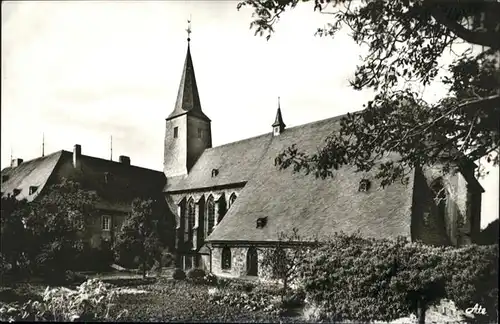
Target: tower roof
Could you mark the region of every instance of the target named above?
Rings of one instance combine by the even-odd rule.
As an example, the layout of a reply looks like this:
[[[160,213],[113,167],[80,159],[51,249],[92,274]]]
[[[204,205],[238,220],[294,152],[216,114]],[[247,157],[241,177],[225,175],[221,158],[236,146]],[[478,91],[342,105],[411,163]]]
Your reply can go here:
[[[278,97],[278,107],[276,117],[274,122],[272,125],[272,127],[280,126],[280,129],[283,130],[286,126],[283,120],[280,107],[280,97]]]
[[[273,122],[272,127],[279,126],[284,127],[282,128],[286,127],[286,126],[283,120],[280,107],[278,107],[276,117],[274,123]]]
[[[174,109],[167,119],[167,120],[184,114],[188,114],[210,121],[210,120],[202,111],[201,106],[194,70],[193,64],[190,51],[190,40],[188,37],[188,45],[187,52],[180,83],[177,98]]]

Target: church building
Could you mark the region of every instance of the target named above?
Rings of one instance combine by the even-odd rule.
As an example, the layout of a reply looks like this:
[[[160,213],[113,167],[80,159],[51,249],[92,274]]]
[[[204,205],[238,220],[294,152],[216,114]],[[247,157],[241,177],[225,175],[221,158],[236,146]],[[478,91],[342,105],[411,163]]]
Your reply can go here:
[[[173,110],[166,119],[164,150],[165,198],[176,220],[176,249],[180,266],[185,269],[201,267],[219,276],[237,277],[261,275],[259,250],[274,245],[280,233],[289,233],[296,227],[301,238],[326,240],[335,232],[354,233],[377,238],[394,238],[401,236],[435,245],[460,245],[472,243],[480,232],[480,212],[482,188],[474,176],[475,163],[460,167],[460,173],[445,174],[438,165],[432,168],[413,170],[408,184],[395,183],[383,189],[375,181],[373,174],[356,172],[353,167],[345,166],[335,172],[332,178],[318,179],[314,176],[279,169],[274,165],[277,155],[294,144],[305,153],[315,153],[329,135],[340,128],[340,116],[290,128],[285,125],[281,109],[278,105],[274,121],[270,115],[270,133],[212,148],[211,120],[202,110],[188,38],[188,46],[176,102]]]
[[[332,178],[322,179],[289,170],[279,170],[275,163],[277,155],[294,144],[305,153],[315,153],[329,135],[340,129],[340,116],[288,128],[279,103],[275,116],[269,116],[269,133],[212,148],[211,120],[203,111],[196,81],[194,67],[188,38],[187,51],[175,105],[165,121],[163,172],[132,166],[129,157],[121,156],[118,162],[83,155],[81,145],[75,145],[73,152],[61,151],[29,161],[13,160],[12,165],[1,172],[1,195],[14,195],[18,199],[34,200],[52,184],[61,182],[64,177],[85,183],[84,187],[99,193],[101,215],[92,227],[91,240],[96,247],[103,240],[111,240],[130,210],[130,203],[136,197],[158,197],[167,201],[165,214],[175,225],[175,250],[178,265],[184,269],[199,267],[220,276],[236,277],[247,276],[257,277],[262,275],[259,251],[276,243],[280,233],[291,233],[294,228],[304,240],[326,240],[336,232],[353,233],[376,238],[394,238],[401,236],[435,245],[463,245],[476,241],[480,230],[481,196],[484,190],[474,176],[475,164],[471,162],[460,167],[459,172],[453,174],[445,173],[439,165],[429,168],[412,170],[408,184],[397,182],[385,188],[380,187],[371,172],[356,172],[353,167],[345,166],[335,171]]]

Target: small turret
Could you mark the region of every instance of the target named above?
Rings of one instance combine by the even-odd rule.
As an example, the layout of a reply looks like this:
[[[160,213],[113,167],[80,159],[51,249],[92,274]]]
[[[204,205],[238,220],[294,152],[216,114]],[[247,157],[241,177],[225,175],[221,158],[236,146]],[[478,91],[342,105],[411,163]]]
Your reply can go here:
[[[283,120],[280,107],[280,99],[278,96],[278,107],[276,117],[274,123],[272,124],[273,130],[273,136],[277,136],[281,134],[284,130],[286,126]]]

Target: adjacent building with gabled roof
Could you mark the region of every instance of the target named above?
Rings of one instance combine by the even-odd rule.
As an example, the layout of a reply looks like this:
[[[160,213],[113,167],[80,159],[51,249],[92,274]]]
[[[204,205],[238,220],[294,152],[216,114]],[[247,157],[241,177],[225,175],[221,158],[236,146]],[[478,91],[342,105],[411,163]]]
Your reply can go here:
[[[203,113],[197,87],[189,43],[175,108],[166,120],[164,172],[166,177],[165,193],[167,202],[176,220],[176,244],[179,265],[184,268],[202,267],[220,276],[257,276],[261,274],[258,250],[275,244],[281,232],[290,233],[295,228],[304,240],[327,240],[334,232],[358,233],[364,236],[391,238],[401,236],[435,245],[459,245],[471,243],[479,232],[481,196],[483,190],[473,175],[473,165],[463,168],[456,174],[444,174],[439,166],[413,171],[407,184],[396,183],[383,189],[377,185],[373,174],[357,172],[351,167],[343,167],[335,172],[333,177],[324,180],[311,175],[278,170],[275,164],[275,157],[293,144],[306,153],[316,153],[328,136],[340,128],[340,116],[290,128],[286,127],[279,102],[275,119],[270,133],[212,148],[210,119]]]
[[[131,165],[129,156],[120,156],[118,161],[114,161],[83,155],[81,145],[75,145],[73,152],[63,150],[28,161],[17,159],[12,160],[11,166],[1,170],[1,188],[2,196],[13,195],[19,200],[26,199],[29,203],[49,189],[51,185],[60,183],[65,179],[76,181],[80,183],[83,189],[96,192],[99,199],[96,206],[100,212],[99,218],[90,223],[90,232],[91,245],[95,247],[99,246],[102,240],[111,241],[126,216],[130,213],[132,200],[137,197],[144,198],[161,198],[161,192],[165,184],[165,175],[160,171],[156,171]]]

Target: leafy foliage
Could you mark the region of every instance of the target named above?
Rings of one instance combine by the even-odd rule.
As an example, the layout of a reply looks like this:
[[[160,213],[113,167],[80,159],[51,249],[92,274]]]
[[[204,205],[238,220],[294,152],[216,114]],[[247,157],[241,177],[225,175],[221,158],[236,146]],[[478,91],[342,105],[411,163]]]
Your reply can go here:
[[[166,281],[152,285],[137,288],[146,290],[150,293],[139,295],[126,295],[120,296],[117,302],[123,307],[129,310],[128,316],[123,319],[128,321],[132,321],[195,322],[233,322],[237,323],[258,322],[277,322],[284,319],[265,311],[261,308],[254,310],[249,310],[245,303],[233,303],[233,307],[226,303],[217,303],[212,300],[211,294],[222,294],[222,290],[231,294],[240,295],[244,292],[234,290],[229,287],[222,288],[210,287],[203,285],[193,284],[187,281],[178,281],[166,280]],[[267,294],[261,297],[268,299]]]
[[[233,307],[250,311],[256,311],[260,310],[269,313],[279,314],[280,306],[280,302],[277,295],[272,295],[256,291],[249,292],[236,290],[228,290],[213,288],[209,298],[210,301],[218,305],[226,305]]]
[[[267,40],[273,34],[275,24],[283,13],[294,8],[300,3],[313,2],[315,11],[332,16],[331,24],[318,29],[317,35],[333,37],[342,29],[350,30],[352,39],[359,45],[367,47],[368,52],[356,70],[351,85],[356,90],[370,88],[378,92],[374,99],[368,102],[362,111],[342,117],[340,133],[332,134],[318,153],[310,155],[301,152],[294,146],[277,156],[276,162],[282,169],[292,166],[294,171],[312,172],[319,177],[332,176],[334,171],[346,164],[355,165],[359,171],[376,170],[383,187],[398,180],[407,181],[409,170],[418,166],[432,165],[438,162],[443,163],[445,170],[456,169],[465,160],[475,160],[488,155],[488,163],[499,164],[498,155],[491,153],[498,149],[500,141],[498,129],[500,110],[500,3],[492,1],[474,2],[467,1],[413,0],[366,0],[362,1],[342,0],[245,0],[238,4],[237,9],[247,6],[253,9],[255,18],[250,25],[260,36],[267,32]],[[424,101],[416,85],[427,86],[439,79],[449,90],[448,96],[433,104]],[[447,49],[455,55],[455,61],[446,68],[440,65],[440,60]],[[469,50],[457,54],[453,51],[461,41],[470,44]],[[390,156],[389,163],[384,159]]]
[[[25,254],[27,241],[23,220],[27,217],[26,210],[27,200],[18,201],[14,196],[8,196],[1,199],[0,239],[2,249],[0,255],[0,273],[12,272],[18,274],[22,270],[26,256]]]
[[[477,303],[486,308],[487,312],[486,318],[478,318],[479,322],[497,321],[498,299],[498,244],[487,246],[479,246],[473,245],[458,249],[449,249],[444,252],[442,260],[438,267],[438,271],[444,274],[446,282],[446,296],[455,302],[458,307],[465,309],[474,305]]]
[[[186,278],[186,274],[182,269],[178,268],[176,268],[173,273],[172,276],[173,279],[176,280],[184,280]]]
[[[31,240],[28,249],[28,255],[32,255],[30,259],[37,264],[46,275],[57,278],[67,270],[73,269],[75,257],[82,253],[88,224],[97,216],[95,206],[97,199],[97,194],[81,189],[80,183],[64,180],[59,184],[51,186],[44,195],[39,197],[28,205],[29,215],[26,220],[26,231]]]
[[[270,269],[270,277],[282,281],[283,287],[281,294],[282,302],[287,294],[291,282],[298,278],[299,274],[298,269],[309,250],[309,246],[304,245],[302,240],[298,233],[298,229],[294,228],[291,233],[280,232],[278,236],[278,240],[274,248],[262,249],[262,266]]]
[[[186,273],[186,277],[191,281],[195,283],[203,283],[206,275],[205,271],[203,269],[193,268]]]
[[[20,320],[27,321],[86,321],[109,320],[119,320],[126,312],[125,310],[113,317],[111,311],[114,305],[113,302],[117,296],[115,291],[110,290],[110,287],[95,279],[92,279],[81,284],[76,290],[71,290],[63,287],[55,288],[47,288],[43,294],[43,301],[29,301],[20,306],[15,305],[2,305],[0,311],[0,320],[5,321],[16,321]]]
[[[161,261],[162,246],[166,246],[162,242],[162,228],[166,228],[160,201],[149,199],[150,200],[135,199],[132,203],[132,211],[130,215],[124,222],[118,234],[113,248],[116,258],[126,264],[131,262],[131,259],[137,259],[140,266],[144,277],[145,277],[147,268],[151,268],[155,261]]]
[[[318,248],[305,259],[301,268],[303,285],[310,303],[322,308],[324,319],[333,320],[355,319],[360,320],[392,320],[414,313],[418,314],[420,321],[425,320],[425,312],[429,307],[444,298],[455,300],[460,307],[466,308],[478,303],[488,308],[488,315],[495,317],[496,313],[491,307],[495,306],[497,291],[495,287],[497,274],[498,247],[475,246],[463,249],[444,247],[434,247],[409,242],[404,239],[392,240],[365,239],[355,235],[336,234],[330,242]]]
[[[21,267],[35,273],[44,275],[48,280],[63,280],[65,276],[65,271],[74,269],[76,258],[82,254],[88,222],[92,220],[95,215],[95,203],[97,199],[95,193],[83,190],[77,182],[64,180],[59,184],[50,186],[44,193],[28,204],[24,201],[17,201],[14,197],[2,198],[2,254],[13,271]]]

